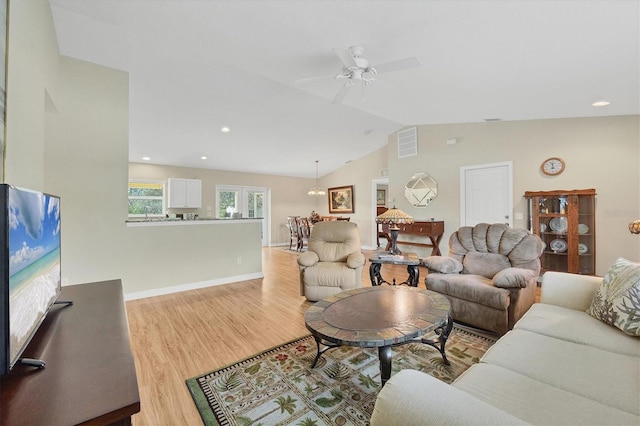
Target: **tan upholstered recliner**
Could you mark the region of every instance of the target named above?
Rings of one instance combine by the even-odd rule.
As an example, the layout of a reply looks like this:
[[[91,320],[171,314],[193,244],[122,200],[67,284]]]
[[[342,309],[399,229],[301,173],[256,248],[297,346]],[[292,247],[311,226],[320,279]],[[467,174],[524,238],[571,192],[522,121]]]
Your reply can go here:
[[[362,286],[362,274],[365,258],[361,251],[359,230],[355,223],[344,221],[317,222],[312,228],[308,243],[308,251],[299,255],[297,260],[300,273],[300,294],[304,296],[311,301],[317,301],[341,292]]]
[[[446,295],[451,303],[451,314],[454,320],[501,334],[506,334],[535,301],[537,283],[540,266],[539,258],[543,249],[541,239],[524,229],[515,229],[503,224],[491,224],[482,223],[472,227],[462,227],[451,235],[449,241],[449,257],[432,256],[422,260],[422,264],[430,270],[425,280],[427,289]]]

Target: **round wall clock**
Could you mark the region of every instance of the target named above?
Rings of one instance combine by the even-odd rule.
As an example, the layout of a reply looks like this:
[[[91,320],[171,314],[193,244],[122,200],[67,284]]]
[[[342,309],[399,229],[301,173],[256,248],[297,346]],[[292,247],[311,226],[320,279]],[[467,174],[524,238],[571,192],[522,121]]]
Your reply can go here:
[[[564,171],[565,165],[564,161],[560,158],[556,157],[552,157],[547,159],[542,163],[541,167],[541,171],[545,174],[551,176],[558,175]]]

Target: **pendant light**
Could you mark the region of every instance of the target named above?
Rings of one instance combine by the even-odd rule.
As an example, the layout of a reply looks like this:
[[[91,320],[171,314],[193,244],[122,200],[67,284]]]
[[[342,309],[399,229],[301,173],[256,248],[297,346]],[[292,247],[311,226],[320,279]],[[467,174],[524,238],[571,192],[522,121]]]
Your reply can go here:
[[[315,187],[309,190],[308,193],[309,196],[322,196],[327,195],[325,191],[319,187],[318,182],[318,160],[315,161],[316,165],[316,183]]]

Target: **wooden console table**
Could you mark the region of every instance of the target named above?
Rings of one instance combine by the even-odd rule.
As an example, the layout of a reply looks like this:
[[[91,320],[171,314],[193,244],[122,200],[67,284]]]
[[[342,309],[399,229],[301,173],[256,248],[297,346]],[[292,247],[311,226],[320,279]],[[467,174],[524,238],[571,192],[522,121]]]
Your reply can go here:
[[[86,284],[63,287],[59,300],[73,300],[72,306],[57,305],[53,307],[23,354],[24,357],[43,359],[46,363],[45,369],[38,370],[24,365],[16,365],[9,374],[0,377],[0,425],[72,425],[84,423],[94,425],[121,424],[131,424],[131,416],[140,411],[140,401],[133,355],[130,348],[129,331],[120,279]]]
[[[441,255],[439,247],[444,231],[444,221],[420,221],[410,224],[400,224],[399,239],[404,235],[410,235],[420,237],[427,237],[431,243],[426,243],[415,241],[404,241],[398,240],[396,245],[406,245],[422,247],[432,247],[431,255]],[[382,232],[389,234],[389,224],[382,224]],[[391,244],[390,236],[385,250],[389,251]]]

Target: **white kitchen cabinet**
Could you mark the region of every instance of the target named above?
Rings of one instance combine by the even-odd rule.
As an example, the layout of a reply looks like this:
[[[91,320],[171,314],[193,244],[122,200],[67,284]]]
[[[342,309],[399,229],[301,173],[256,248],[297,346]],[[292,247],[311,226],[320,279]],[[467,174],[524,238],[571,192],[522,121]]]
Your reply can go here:
[[[201,192],[202,184],[201,180],[196,179],[168,178],[168,197],[167,208],[201,208]]]

